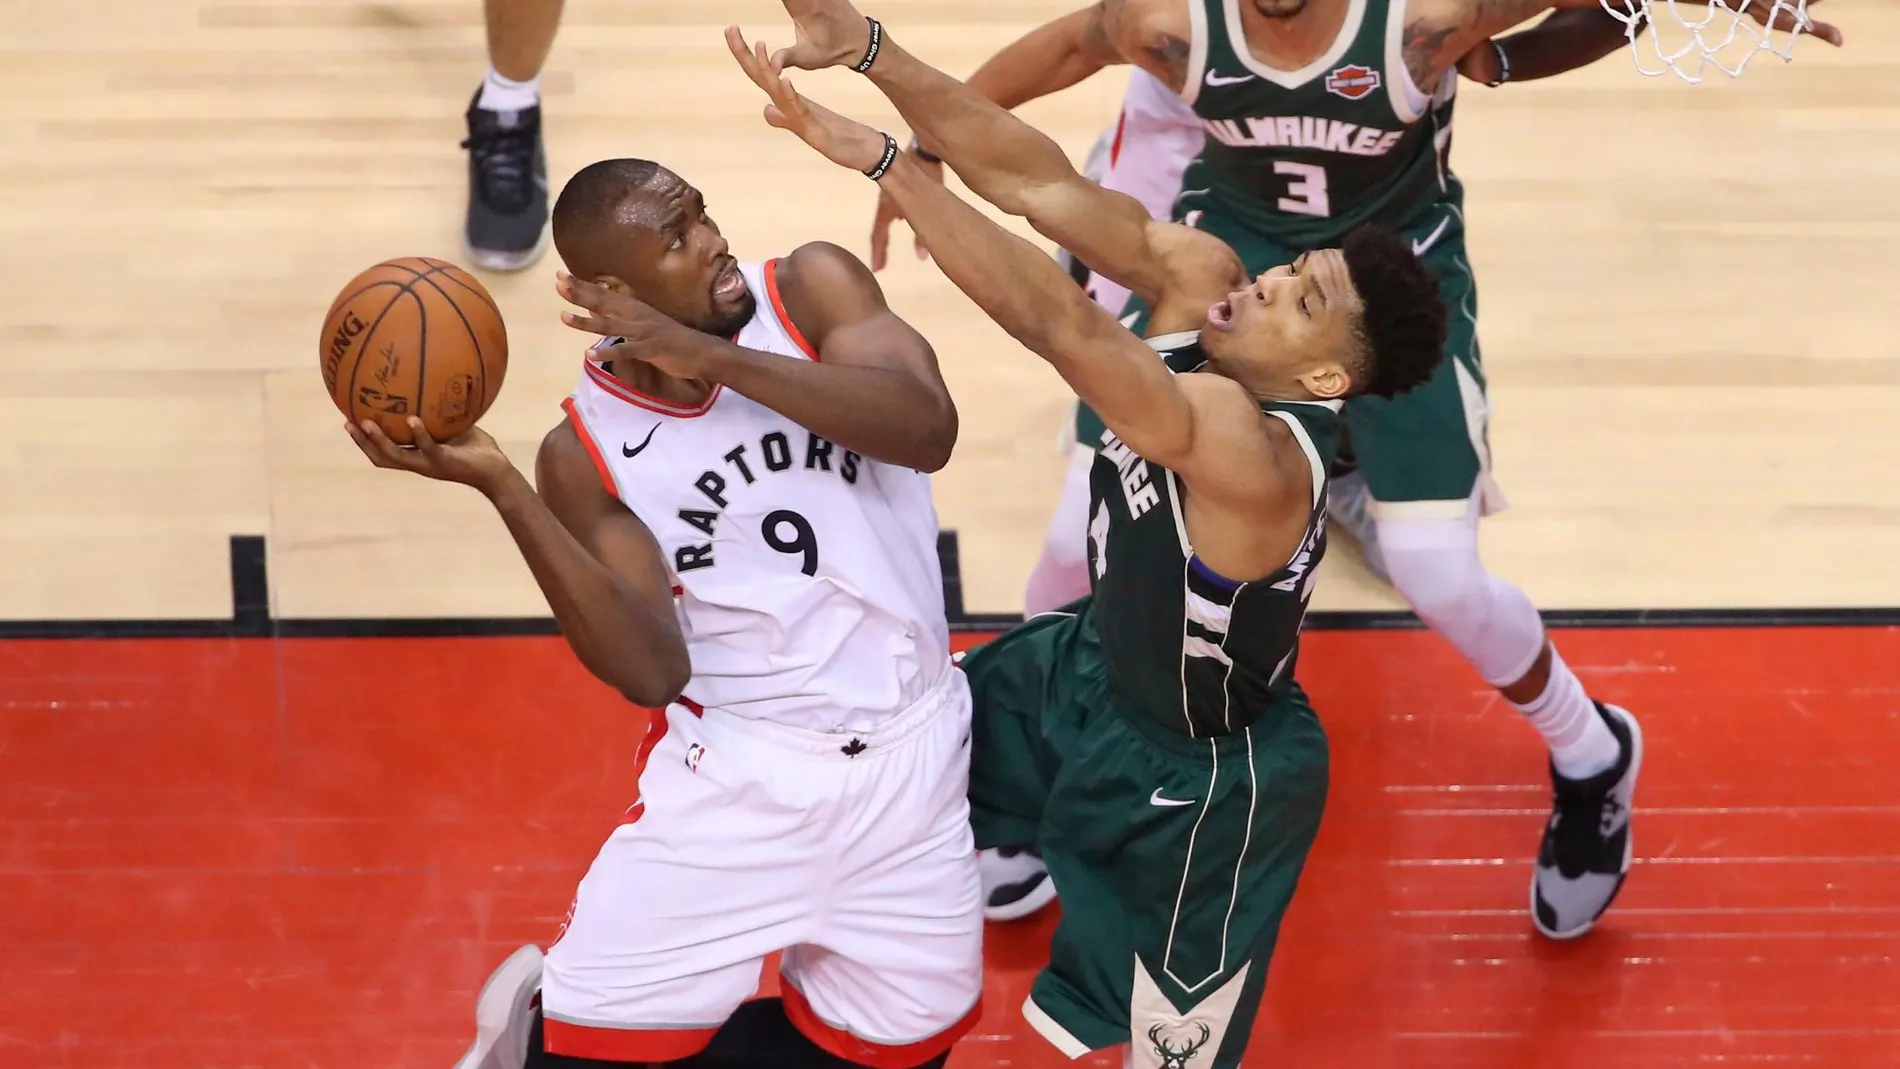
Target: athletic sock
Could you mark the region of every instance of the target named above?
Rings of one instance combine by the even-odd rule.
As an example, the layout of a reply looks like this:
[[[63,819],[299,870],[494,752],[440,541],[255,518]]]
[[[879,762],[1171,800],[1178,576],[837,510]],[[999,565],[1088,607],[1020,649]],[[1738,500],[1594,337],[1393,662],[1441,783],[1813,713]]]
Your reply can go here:
[[[1584,779],[1613,767],[1620,755],[1620,745],[1578,680],[1553,645],[1551,652],[1549,681],[1543,693],[1528,703],[1515,705],[1529,723],[1543,735],[1551,751],[1551,760],[1558,773],[1568,780]]]
[[[517,82],[503,76],[491,67],[486,74],[476,106],[483,110],[498,112],[514,112],[526,110],[539,104],[539,75],[526,81]]]

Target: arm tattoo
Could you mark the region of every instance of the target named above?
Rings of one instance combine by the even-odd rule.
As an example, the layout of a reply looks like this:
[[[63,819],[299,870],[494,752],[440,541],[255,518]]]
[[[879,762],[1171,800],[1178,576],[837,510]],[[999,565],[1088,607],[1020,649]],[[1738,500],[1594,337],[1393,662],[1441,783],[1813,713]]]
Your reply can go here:
[[[1429,94],[1433,92],[1444,73],[1458,57],[1443,57],[1447,39],[1458,31],[1455,27],[1436,28],[1415,20],[1406,26],[1402,43],[1402,59],[1417,89]]]
[[[1158,33],[1155,38],[1142,46],[1143,53],[1165,73],[1165,80],[1175,92],[1180,93],[1185,89],[1187,67],[1190,50],[1189,42],[1170,34]]]

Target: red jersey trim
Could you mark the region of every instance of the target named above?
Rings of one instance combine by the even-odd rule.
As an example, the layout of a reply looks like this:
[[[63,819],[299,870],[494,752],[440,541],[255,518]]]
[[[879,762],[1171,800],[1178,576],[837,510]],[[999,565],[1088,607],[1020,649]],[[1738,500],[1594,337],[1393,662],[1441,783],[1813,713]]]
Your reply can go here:
[[[616,499],[620,496],[614,478],[604,455],[599,448],[595,439],[587,428],[574,400],[571,396],[563,399],[562,406],[574,428],[579,439],[588,454],[598,473],[607,492]]]
[[[788,313],[782,301],[775,273],[781,260],[774,259],[766,262],[763,269],[764,283],[771,306],[782,327],[793,342],[814,362],[819,362],[821,357],[818,351],[801,332]]]
[[[647,395],[631,388],[602,367],[591,358],[583,362],[587,374],[594,384],[618,399],[655,413],[676,418],[695,418],[709,412],[723,390],[723,385],[716,385],[698,406],[684,406]]]

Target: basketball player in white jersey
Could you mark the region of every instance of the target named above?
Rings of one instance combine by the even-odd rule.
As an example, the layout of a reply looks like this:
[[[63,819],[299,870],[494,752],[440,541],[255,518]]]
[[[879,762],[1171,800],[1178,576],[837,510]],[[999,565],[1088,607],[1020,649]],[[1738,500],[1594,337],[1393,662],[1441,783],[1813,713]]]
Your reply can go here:
[[[538,497],[482,432],[404,452],[372,429],[351,431],[375,463],[474,484],[494,499],[582,663],[637,704],[661,707],[637,753],[638,796],[583,878],[567,922],[547,953],[525,946],[490,978],[477,1007],[478,1038],[457,1069],[558,1069],[652,1063],[692,1066],[938,1066],[979,1015],[982,911],[967,798],[970,690],[950,661],[929,476],[949,458],[957,417],[927,342],[889,310],[868,269],[839,247],[816,242],[764,264],[737,263],[692,186],[650,161],[608,160],[580,171],[553,207],[553,240],[569,269],[557,289],[583,310],[563,316],[571,326],[601,335],[537,460]],[[782,1000],[753,1001],[765,956],[781,950]]]

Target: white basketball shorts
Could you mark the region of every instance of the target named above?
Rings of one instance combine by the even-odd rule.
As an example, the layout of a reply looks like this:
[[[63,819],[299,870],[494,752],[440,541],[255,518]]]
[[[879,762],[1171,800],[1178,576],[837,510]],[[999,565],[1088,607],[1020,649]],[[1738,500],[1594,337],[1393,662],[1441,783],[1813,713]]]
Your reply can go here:
[[[928,695],[872,733],[850,736],[808,731],[679,703],[655,718],[639,751],[639,796],[581,881],[568,921],[547,954],[541,999],[548,1053],[623,1062],[671,1062],[700,1052],[727,1017],[759,987],[764,957],[782,949],[781,984],[787,1015],[810,1040],[839,1057],[879,1069],[909,1069],[947,1050],[980,1016],[982,904],[967,798],[971,700],[964,674],[952,668]]]

